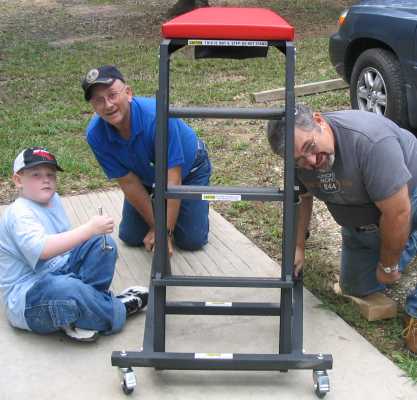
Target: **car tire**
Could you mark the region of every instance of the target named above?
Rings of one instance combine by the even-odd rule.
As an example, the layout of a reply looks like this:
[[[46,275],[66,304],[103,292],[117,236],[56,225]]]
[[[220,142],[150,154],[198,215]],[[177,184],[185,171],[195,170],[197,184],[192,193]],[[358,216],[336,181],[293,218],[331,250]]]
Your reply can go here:
[[[354,65],[352,72],[350,83],[350,95],[352,108],[375,112],[375,113],[384,115],[396,122],[404,128],[408,127],[407,101],[406,99],[399,61],[393,53],[387,50],[379,48],[373,48],[365,51],[360,55]]]

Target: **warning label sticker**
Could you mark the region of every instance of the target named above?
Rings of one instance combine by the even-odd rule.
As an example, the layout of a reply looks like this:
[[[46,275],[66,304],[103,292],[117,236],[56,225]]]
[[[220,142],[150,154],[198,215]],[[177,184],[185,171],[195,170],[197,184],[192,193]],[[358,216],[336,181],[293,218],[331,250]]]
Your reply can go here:
[[[195,359],[233,359],[233,353],[195,353]]]
[[[211,302],[205,302],[205,306],[208,307],[216,307],[214,306],[223,307],[232,307],[232,302],[226,302],[215,301]]]
[[[255,47],[267,47],[269,42],[265,41],[253,41],[231,40],[221,40],[193,39],[188,40],[188,45],[193,46],[224,46]]]
[[[203,193],[202,196],[202,200],[213,201],[241,201],[241,195],[227,194],[215,194]]]

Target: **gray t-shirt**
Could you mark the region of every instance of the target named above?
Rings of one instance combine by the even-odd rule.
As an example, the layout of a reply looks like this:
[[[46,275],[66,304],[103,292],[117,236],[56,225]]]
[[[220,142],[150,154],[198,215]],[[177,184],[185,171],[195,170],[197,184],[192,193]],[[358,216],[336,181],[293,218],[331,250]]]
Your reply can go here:
[[[332,128],[335,139],[335,162],[330,172],[323,172],[297,169],[296,175],[302,187],[324,202],[338,224],[345,226],[356,227],[374,223],[378,223],[380,212],[373,203],[387,198],[399,190],[404,184],[408,183],[409,193],[413,192],[417,185],[417,139],[409,132],[399,127],[390,120],[372,113],[354,110],[328,112],[322,115]]]

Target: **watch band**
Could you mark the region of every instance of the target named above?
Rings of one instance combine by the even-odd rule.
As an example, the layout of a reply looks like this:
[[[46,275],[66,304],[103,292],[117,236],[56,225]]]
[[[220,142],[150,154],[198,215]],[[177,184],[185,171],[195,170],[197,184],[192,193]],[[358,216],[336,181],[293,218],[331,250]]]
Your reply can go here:
[[[380,262],[378,262],[378,267],[384,271],[384,273],[389,274],[399,271],[399,265],[398,263],[394,265],[390,266],[385,266]]]

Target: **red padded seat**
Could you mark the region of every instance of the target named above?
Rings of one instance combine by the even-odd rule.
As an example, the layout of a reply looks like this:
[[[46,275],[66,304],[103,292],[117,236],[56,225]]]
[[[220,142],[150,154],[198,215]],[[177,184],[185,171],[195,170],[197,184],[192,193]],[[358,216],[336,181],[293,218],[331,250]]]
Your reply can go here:
[[[200,8],[179,16],[167,22],[162,25],[162,37],[170,39],[178,38],[187,39],[227,39],[250,40],[277,40],[292,41],[294,38],[294,28],[290,25],[281,17],[271,10],[262,8],[238,8],[216,7],[209,7],[207,8]]]

